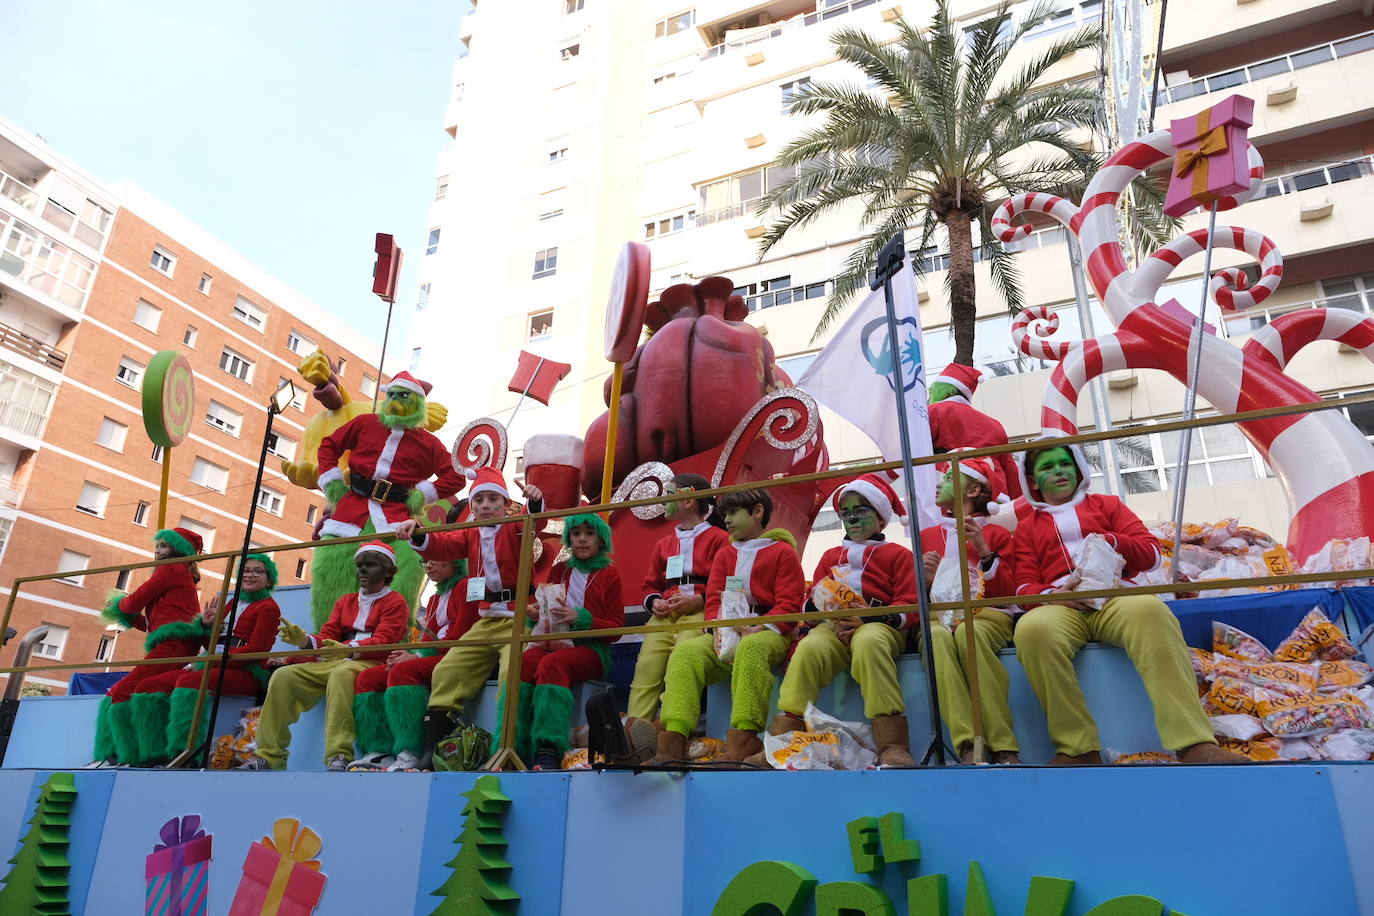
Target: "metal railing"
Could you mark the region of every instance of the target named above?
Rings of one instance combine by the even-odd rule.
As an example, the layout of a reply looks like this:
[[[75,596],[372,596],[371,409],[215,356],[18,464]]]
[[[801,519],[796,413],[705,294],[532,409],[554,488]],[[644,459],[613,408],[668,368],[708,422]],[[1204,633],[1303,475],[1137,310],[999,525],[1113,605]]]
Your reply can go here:
[[[1156,104],[1160,106],[1231,88],[1283,73],[1294,71],[1366,51],[1374,49],[1374,29],[1341,39],[1302,49],[1283,55],[1232,69],[1199,77],[1180,84],[1162,89],[1156,95]]]
[[[0,323],[0,345],[60,371],[64,368],[67,357],[65,352],[6,324]]]
[[[1327,164],[1317,168],[1267,179],[1255,199],[1259,200],[1298,192],[1374,175],[1374,156],[1365,156],[1336,163]]]
[[[850,0],[850,2],[831,3],[814,12],[792,18],[766,26],[760,26],[753,32],[746,36],[717,44],[701,52],[698,59],[705,61],[729,53],[736,52],[753,45],[845,15],[855,10],[875,5],[879,0]]]
[[[1374,578],[1374,568],[1207,580],[1205,584],[1189,581],[1059,593],[973,597],[968,575],[967,546],[963,539],[955,539],[962,567],[962,600],[927,604],[931,619],[948,610],[976,614],[981,608],[1099,598],[1294,585],[1316,585]],[[500,645],[517,654],[528,644],[567,637],[566,633],[531,634],[527,629],[528,606],[532,593],[532,542],[543,521],[579,514],[651,506],[673,501],[673,494],[658,497],[508,516],[497,519],[442,525],[426,529],[430,533],[512,523],[521,525],[520,565],[514,593],[511,635],[368,646],[368,652]],[[1343,399],[1154,423],[1148,429],[1162,433],[1252,421],[1374,403],[1374,394]],[[525,767],[514,751],[516,720],[521,685],[519,664],[507,664],[504,688],[507,697],[493,755],[486,768]],[[748,482],[698,491],[697,496],[716,497],[744,490],[762,490],[901,468],[900,460]],[[754,620],[748,619],[691,620],[578,631],[579,638],[613,637],[670,631],[750,626]],[[920,611],[919,605],[890,606],[770,615],[769,622],[811,624],[843,617],[867,618]],[[973,458],[1025,451],[1027,442],[920,457],[912,462],[917,466],[948,462],[956,475],[962,462]],[[321,648],[234,654],[235,662],[293,658],[328,658],[357,652],[351,645]],[[61,578],[69,573],[56,572],[14,578],[0,623],[0,633],[8,626],[25,585]],[[110,666],[108,662],[92,661],[33,666],[18,664],[0,667],[0,676],[25,675],[32,671],[79,670]],[[1056,437],[1055,445],[1086,444],[1140,435],[1140,427]],[[119,661],[115,668],[225,661],[225,654]],[[187,734],[186,750],[194,749],[213,664],[205,664],[196,714]],[[206,554],[193,558],[199,563],[228,558],[220,589],[221,597],[231,588],[238,550]],[[182,562],[185,558],[172,559],[81,570],[86,577]],[[315,541],[253,549],[268,554],[319,547]],[[217,646],[224,609],[224,601],[210,627],[208,645]],[[375,534],[329,540],[330,545],[355,544],[377,539]],[[964,521],[963,503],[955,502],[955,525],[961,529]],[[973,627],[964,630],[972,642]]]
[[[0,270],[74,309],[81,310],[96,267],[94,261],[71,250],[69,246],[50,237],[24,222],[0,210]]]
[[[7,428],[26,436],[40,437],[50,413],[37,411],[12,402],[0,403],[0,426]]]

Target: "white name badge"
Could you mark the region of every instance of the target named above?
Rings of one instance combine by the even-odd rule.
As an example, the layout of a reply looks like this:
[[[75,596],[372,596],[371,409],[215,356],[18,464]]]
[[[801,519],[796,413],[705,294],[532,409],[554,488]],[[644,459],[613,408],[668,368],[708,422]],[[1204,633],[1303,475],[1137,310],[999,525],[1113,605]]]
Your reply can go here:
[[[725,587],[726,591],[744,592],[744,577],[736,575],[726,576]]]
[[[681,577],[684,564],[682,554],[670,556],[667,560],[666,573],[667,578],[672,579]]]
[[[465,600],[472,601],[480,601],[485,598],[486,590],[486,582],[485,577],[479,576],[473,576],[467,580]]]

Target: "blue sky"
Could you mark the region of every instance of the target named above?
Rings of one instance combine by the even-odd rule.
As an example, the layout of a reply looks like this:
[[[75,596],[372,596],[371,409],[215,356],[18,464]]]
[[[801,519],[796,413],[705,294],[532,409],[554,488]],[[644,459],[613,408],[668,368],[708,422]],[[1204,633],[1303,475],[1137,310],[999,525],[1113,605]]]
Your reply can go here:
[[[392,232],[406,253],[389,352],[403,352],[433,185],[435,156],[447,138],[441,125],[464,0],[396,0],[368,4],[330,0],[242,0],[232,3],[169,2],[165,0],[9,0],[4,6],[6,92],[0,102],[0,112],[103,181],[133,180],[293,287],[380,342],[386,307],[370,291],[374,233]]]

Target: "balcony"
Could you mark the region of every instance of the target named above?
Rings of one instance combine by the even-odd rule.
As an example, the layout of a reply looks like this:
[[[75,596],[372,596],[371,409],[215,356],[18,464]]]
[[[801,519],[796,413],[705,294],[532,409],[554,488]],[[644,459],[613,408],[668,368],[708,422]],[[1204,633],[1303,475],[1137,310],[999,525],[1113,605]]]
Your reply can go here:
[[[66,353],[40,340],[0,322],[0,345],[22,355],[59,371],[63,370],[67,359]]]
[[[48,236],[24,221],[0,210],[0,270],[42,294],[75,311],[81,311],[96,267],[95,262],[75,252],[68,246]],[[62,317],[70,319],[71,315],[61,312]]]
[[[23,489],[17,485],[13,478],[6,476],[0,476],[0,507],[17,508],[23,493]],[[3,537],[0,535],[0,550],[3,550]]]
[[[26,183],[0,169],[0,194],[25,208],[36,213],[40,199],[39,194]]]
[[[1374,49],[1374,29],[1359,34],[1233,69],[1200,77],[1160,90],[1156,95],[1156,105],[1162,106],[1255,82],[1259,80],[1307,68]]]
[[[56,384],[10,364],[0,361],[0,437],[22,448],[35,449],[40,448],[42,435],[56,396]]]
[[[765,26],[760,26],[748,35],[720,43],[708,48],[699,55],[702,61],[729,54],[737,54],[745,49],[774,38],[843,16],[855,10],[877,5],[880,0],[849,0],[849,2],[837,2],[823,3],[824,9],[809,13]]]

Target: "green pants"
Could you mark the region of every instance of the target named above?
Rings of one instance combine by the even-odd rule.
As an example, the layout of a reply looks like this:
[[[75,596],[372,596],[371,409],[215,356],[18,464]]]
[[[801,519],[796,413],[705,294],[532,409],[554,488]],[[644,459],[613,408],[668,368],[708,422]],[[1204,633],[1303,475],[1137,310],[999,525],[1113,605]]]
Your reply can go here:
[[[900,655],[904,641],[902,633],[883,622],[867,622],[855,630],[848,645],[842,643],[829,622],[823,622],[801,639],[790,661],[780,689],[779,710],[800,717],[804,714],[807,704],[815,701],[821,690],[846,668],[850,669],[864,699],[864,712],[867,717],[903,714],[905,707],[896,669],[896,658]]]
[[[630,688],[627,712],[628,716],[649,719],[653,718],[658,707],[670,656],[673,650],[679,643],[701,636],[704,631],[693,628],[675,631],[663,630],[644,634]],[[699,621],[704,619],[704,612],[682,615],[671,622]],[[669,623],[668,619],[651,616],[646,626],[661,627]]]
[[[510,654],[509,645],[493,644],[451,647],[432,672],[429,705],[461,712],[464,703],[476,695],[485,683],[493,665],[499,663],[498,681],[503,687]],[[471,638],[510,638],[514,618],[502,617],[482,617],[477,620],[464,636]]]
[[[283,666],[272,675],[257,730],[257,754],[277,770],[285,767],[291,738],[289,728],[303,713],[325,698],[325,763],[338,754],[353,760],[356,728],[353,712],[354,680],[358,673],[376,665],[378,661],[362,661],[340,658]]]
[[[1008,697],[1009,689],[1008,674],[997,653],[1011,641],[1013,628],[1011,615],[993,608],[983,608],[973,619],[977,678],[985,743],[991,751],[1018,751],[1019,747],[1013,729]],[[962,623],[952,632],[938,621],[931,631],[941,715],[957,750],[974,741],[971,692],[969,684],[970,659],[967,634]]]
[[[761,731],[767,719],[775,676],[772,670],[785,658],[789,641],[770,629],[741,637],[733,665],[722,662],[715,652],[713,635],[709,633],[680,643],[672,652],[667,665],[662,714],[665,728],[689,736],[700,715],[700,698],[704,687],[730,677],[732,700],[730,727],[748,731]]]
[[[1088,641],[1099,641],[1124,648],[1140,675],[1154,710],[1157,731],[1163,747],[1174,751],[1216,739],[1197,698],[1196,682],[1178,621],[1163,601],[1151,595],[1112,597],[1100,610],[1085,612],[1059,605],[1042,605],[1026,613],[1017,624],[1015,638],[1018,656],[1032,686],[1046,712],[1050,735],[1059,753],[1077,755],[1101,749],[1097,728],[1089,712],[1073,666],[1074,655]]]

